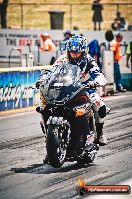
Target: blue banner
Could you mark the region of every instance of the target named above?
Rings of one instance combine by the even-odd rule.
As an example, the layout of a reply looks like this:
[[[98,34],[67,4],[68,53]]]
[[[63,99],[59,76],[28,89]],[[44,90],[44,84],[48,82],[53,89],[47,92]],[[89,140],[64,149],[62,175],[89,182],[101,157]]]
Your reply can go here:
[[[13,109],[22,108],[34,105],[35,103],[35,96],[36,94],[34,89],[32,89],[33,84],[34,85],[38,78],[41,71],[39,70],[32,70],[30,71],[14,71],[4,72],[0,72],[0,111],[3,111]]]

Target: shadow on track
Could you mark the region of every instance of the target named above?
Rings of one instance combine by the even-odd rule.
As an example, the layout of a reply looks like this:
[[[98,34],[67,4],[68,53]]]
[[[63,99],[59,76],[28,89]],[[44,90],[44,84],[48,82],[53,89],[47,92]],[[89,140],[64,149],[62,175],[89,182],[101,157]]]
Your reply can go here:
[[[51,166],[47,164],[37,164],[29,165],[28,167],[22,168],[11,168],[11,171],[14,171],[16,173],[24,173],[39,174],[48,174],[53,173],[68,172],[72,170],[78,170],[82,168],[87,168],[92,166],[96,166],[93,163],[85,165],[80,165],[75,162],[67,162],[60,168],[54,168]]]

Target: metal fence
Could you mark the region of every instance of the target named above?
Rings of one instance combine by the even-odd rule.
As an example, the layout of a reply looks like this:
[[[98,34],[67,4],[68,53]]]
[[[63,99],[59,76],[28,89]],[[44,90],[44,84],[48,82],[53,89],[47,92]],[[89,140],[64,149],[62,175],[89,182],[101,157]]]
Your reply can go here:
[[[26,29],[24,28],[31,29],[49,29],[50,31],[50,18],[49,11],[62,11],[65,13],[64,16],[64,29],[73,29],[76,27],[82,30],[91,30],[93,29],[92,18],[93,13],[91,9],[91,3],[83,4],[61,4],[31,3],[10,3],[8,7],[8,27]],[[102,29],[106,29],[110,28],[112,22],[116,15],[116,12],[119,11],[121,12],[123,16],[129,24],[132,23],[132,3],[104,3],[103,6],[104,8],[102,12],[103,16],[103,18]]]

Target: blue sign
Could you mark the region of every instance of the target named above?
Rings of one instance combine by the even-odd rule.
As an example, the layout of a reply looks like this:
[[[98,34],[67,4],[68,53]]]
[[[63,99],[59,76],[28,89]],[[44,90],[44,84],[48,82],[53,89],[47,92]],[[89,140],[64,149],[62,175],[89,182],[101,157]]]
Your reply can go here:
[[[35,92],[32,88],[32,87],[35,83],[37,80],[40,73],[40,70],[34,70],[32,71],[18,71],[4,72],[0,72],[0,111],[8,110],[13,109],[26,107],[34,105],[34,102]]]

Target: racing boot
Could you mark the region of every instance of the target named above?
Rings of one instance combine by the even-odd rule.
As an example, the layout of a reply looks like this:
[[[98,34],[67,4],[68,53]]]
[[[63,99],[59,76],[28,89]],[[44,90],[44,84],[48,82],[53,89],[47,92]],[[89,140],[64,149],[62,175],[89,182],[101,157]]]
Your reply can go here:
[[[48,164],[49,162],[47,153],[46,156],[43,161],[44,164]]]
[[[42,114],[44,110],[44,107],[40,105],[36,107],[36,110],[37,112]]]
[[[103,134],[103,127],[104,123],[96,123],[96,127],[97,137],[97,141],[96,139],[95,143],[100,145],[101,146],[107,145],[108,142],[106,138]]]

